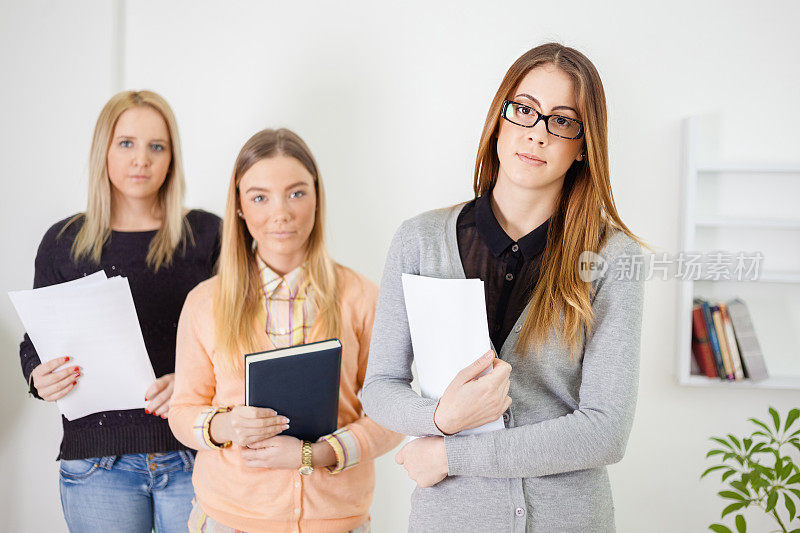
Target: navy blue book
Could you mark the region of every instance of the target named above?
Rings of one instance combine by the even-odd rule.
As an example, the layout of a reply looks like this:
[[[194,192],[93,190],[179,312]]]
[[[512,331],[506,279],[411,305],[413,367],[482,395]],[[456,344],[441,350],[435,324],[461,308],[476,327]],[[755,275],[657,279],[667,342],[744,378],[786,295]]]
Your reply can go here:
[[[290,419],[289,428],[280,434],[293,436],[299,439],[315,442],[319,437],[332,433],[337,430],[340,374],[341,368],[341,343],[337,338],[323,341],[245,355],[245,405],[275,409],[277,413]]]

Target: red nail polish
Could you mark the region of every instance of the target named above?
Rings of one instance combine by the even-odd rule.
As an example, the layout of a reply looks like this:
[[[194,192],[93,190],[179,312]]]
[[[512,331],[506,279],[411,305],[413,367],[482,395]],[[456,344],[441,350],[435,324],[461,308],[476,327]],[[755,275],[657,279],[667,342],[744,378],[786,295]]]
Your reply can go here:
[[[77,383],[75,380],[73,383],[73,386],[77,384]]]
[[[145,401],[148,401],[147,397],[145,397]]]
[[[79,369],[80,368],[76,366],[75,368],[74,366],[74,371],[76,371],[76,373]]]
[[[76,378],[80,376],[81,375],[80,373],[76,373],[75,376]]]
[[[145,408],[145,413],[148,414],[150,414],[150,411],[146,409]]]
[[[70,358],[68,355],[65,359],[65,362],[67,362],[71,359]]]

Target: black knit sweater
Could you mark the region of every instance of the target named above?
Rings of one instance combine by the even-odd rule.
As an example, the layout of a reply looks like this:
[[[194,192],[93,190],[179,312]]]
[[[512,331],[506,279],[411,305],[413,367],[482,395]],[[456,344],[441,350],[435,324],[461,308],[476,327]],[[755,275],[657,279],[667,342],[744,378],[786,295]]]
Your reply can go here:
[[[179,315],[188,292],[200,282],[212,276],[220,247],[221,220],[216,215],[200,210],[187,212],[186,219],[191,229],[191,238],[186,239],[186,246],[178,246],[171,263],[155,272],[146,264],[147,249],[156,231],[130,232],[113,232],[103,248],[100,265],[87,260],[76,262],[71,258],[71,247],[80,228],[81,221],[72,224],[59,236],[68,219],[58,222],[47,231],[40,244],[35,261],[34,289],[76,279],[103,269],[108,277],[120,275],[128,278],[147,351],[156,377],[174,372],[176,334]],[[101,456],[175,451],[187,449],[172,434],[167,420],[145,413],[143,409],[99,412],[70,422],[62,416],[63,436],[58,459],[77,459]],[[27,334],[20,346],[20,359],[25,379],[30,383],[30,374],[41,362]],[[32,385],[31,392],[38,397]]]

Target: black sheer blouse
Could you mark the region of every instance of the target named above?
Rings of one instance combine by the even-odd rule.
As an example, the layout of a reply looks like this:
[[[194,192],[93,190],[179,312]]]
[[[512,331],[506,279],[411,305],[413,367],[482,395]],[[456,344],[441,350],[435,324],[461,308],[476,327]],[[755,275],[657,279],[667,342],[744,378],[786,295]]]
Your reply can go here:
[[[467,278],[480,278],[484,282],[490,339],[498,353],[511,330],[526,306],[530,296],[537,283],[549,225],[549,219],[515,242],[505,233],[492,210],[489,193],[475,199],[465,205],[457,218],[457,241],[461,260]]]

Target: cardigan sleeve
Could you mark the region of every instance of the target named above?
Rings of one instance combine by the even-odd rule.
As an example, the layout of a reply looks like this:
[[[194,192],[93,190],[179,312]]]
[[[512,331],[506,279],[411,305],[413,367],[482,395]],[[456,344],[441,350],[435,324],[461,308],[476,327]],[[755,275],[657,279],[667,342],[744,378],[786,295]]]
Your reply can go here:
[[[176,362],[173,394],[170,401],[169,424],[174,435],[183,444],[194,449],[205,449],[209,447],[202,437],[203,433],[196,427],[203,414],[211,407],[216,389],[216,379],[210,353],[212,348],[205,345],[199,334],[202,325],[198,319],[198,308],[205,300],[198,298],[198,287],[187,296],[178,324],[176,348]]]
[[[584,346],[579,408],[567,415],[533,424],[474,435],[445,436],[449,475],[476,476],[502,478],[535,477],[603,466],[620,461],[624,454],[634,415],[637,394],[643,300],[643,279],[618,279],[610,275],[610,268],[594,296],[595,324]],[[616,257],[641,254],[641,247],[634,241],[630,241]]]
[[[405,241],[411,233],[410,224],[407,220],[397,231],[390,246],[382,279],[373,329],[362,401],[366,413],[381,425],[399,433],[416,436],[443,435],[434,423],[434,414],[438,401],[422,397],[411,388],[413,355],[410,331],[406,311],[401,277],[403,273],[419,274],[419,250],[412,246],[406,246]]]
[[[391,450],[401,442],[403,436],[383,427],[368,416],[363,416],[353,422],[342,427],[355,435],[358,448],[358,456],[360,461],[371,461]],[[358,360],[357,387],[362,391],[367,368],[369,351],[375,313],[375,307],[378,296],[378,289],[373,283],[365,280],[362,284],[362,311],[359,323],[355,325],[359,346]]]

